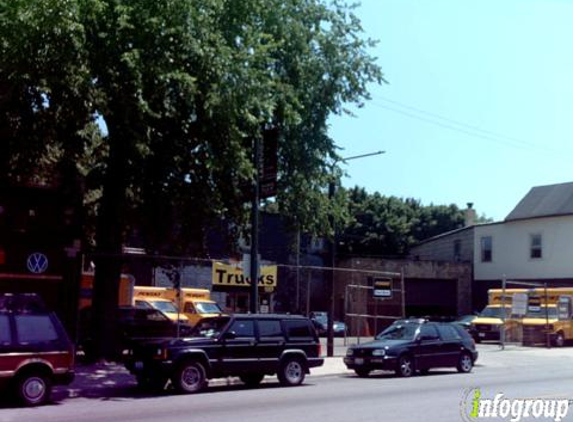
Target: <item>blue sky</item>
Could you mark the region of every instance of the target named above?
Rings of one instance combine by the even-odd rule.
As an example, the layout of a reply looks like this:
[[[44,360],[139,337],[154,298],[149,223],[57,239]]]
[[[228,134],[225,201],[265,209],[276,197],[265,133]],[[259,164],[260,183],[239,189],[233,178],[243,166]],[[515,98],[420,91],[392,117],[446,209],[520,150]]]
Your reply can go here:
[[[378,150],[387,150],[385,155],[350,161],[344,166],[349,176],[342,181],[345,186],[363,186],[370,192],[420,199],[423,204],[456,204],[461,207],[472,201],[478,213],[501,221],[532,187],[573,181],[573,145],[571,141],[573,129],[573,1],[543,0],[364,0],[355,12],[361,20],[366,35],[380,41],[374,52],[389,84],[371,87],[372,100],[356,112],[356,118],[345,116],[331,118],[330,134],[340,147],[342,156],[351,156]]]

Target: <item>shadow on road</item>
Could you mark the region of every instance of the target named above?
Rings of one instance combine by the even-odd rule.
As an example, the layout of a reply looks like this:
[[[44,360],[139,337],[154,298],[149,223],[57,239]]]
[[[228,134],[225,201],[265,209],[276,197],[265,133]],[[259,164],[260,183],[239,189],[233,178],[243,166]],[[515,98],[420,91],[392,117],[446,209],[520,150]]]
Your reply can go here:
[[[117,401],[178,395],[168,382],[166,388],[158,391],[146,391],[138,387],[136,380],[120,363],[100,363],[88,365],[77,365],[75,380],[68,386],[54,386],[51,401],[47,406],[57,406],[68,400],[81,398],[105,401]],[[283,388],[275,377],[268,376],[259,387],[248,387],[237,378],[227,378],[211,380],[208,388],[198,394],[212,394],[225,391],[237,391],[253,389],[268,389]],[[7,395],[1,395],[0,400],[0,410],[20,407],[15,399]],[[298,388],[314,385],[308,380]]]

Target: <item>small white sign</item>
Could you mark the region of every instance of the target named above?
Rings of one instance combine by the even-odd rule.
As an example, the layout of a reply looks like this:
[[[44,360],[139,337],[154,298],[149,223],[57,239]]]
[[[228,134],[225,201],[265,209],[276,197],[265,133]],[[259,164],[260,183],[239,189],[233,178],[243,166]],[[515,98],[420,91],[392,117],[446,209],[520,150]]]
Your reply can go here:
[[[526,314],[527,312],[528,297],[526,293],[516,293],[513,295],[512,304],[512,314],[522,316]]]

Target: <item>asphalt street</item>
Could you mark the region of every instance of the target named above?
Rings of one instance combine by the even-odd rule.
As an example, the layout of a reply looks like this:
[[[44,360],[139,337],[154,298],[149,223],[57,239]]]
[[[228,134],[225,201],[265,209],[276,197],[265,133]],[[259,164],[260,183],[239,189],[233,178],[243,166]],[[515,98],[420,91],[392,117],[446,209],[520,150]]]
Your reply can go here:
[[[0,422],[43,421],[47,422],[146,421],[161,422],[184,421],[210,422],[247,420],[251,422],[348,421],[463,421],[462,412],[467,412],[468,406],[464,400],[468,391],[479,388],[483,397],[492,397],[501,392],[508,398],[546,398],[573,399],[573,368],[570,350],[545,350],[517,349],[500,352],[497,346],[480,346],[481,355],[479,363],[471,374],[459,374],[453,370],[435,370],[428,375],[404,379],[396,378],[392,373],[376,372],[368,379],[362,379],[349,372],[328,375],[324,373],[310,376],[302,387],[280,388],[275,378],[268,377],[260,388],[250,389],[240,385],[211,387],[206,392],[195,395],[175,395],[168,392],[156,396],[139,394],[132,384],[118,389],[110,396],[60,398],[55,404],[32,409],[0,408]],[[562,420],[573,421],[573,403],[567,416]]]

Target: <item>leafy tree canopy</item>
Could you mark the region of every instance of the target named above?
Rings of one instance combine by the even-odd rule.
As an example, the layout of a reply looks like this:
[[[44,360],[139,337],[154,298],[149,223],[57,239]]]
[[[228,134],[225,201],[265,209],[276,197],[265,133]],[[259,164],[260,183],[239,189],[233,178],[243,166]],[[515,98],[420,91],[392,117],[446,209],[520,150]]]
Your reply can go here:
[[[244,221],[243,186],[253,175],[251,144],[266,126],[280,129],[278,203],[282,211],[296,219],[301,226],[313,231],[328,229],[329,200],[322,193],[330,175],[329,163],[336,157],[335,146],[327,134],[327,116],[343,112],[343,103],[359,103],[368,98],[367,83],[382,81],[381,72],[368,52],[373,42],[362,37],[360,23],[352,13],[352,8],[339,1],[303,0],[162,0],[1,0],[0,5],[0,101],[4,136],[2,142],[2,174],[14,179],[50,178],[63,162],[86,181],[88,200],[97,206],[99,248],[116,249],[127,229],[135,224],[144,229],[148,245],[179,244],[181,249],[200,242],[206,223],[221,217],[240,223]],[[97,134],[96,118],[104,120],[108,131]]]
[[[384,255],[401,255],[407,253],[411,246],[423,240],[464,226],[464,212],[455,205],[435,205],[423,206],[418,200],[407,198],[388,197],[377,193],[369,194],[362,188],[356,187],[346,192],[348,200],[348,208],[351,220],[347,226],[341,229],[338,238],[340,242],[339,252],[343,254]],[[489,220],[482,215],[476,222],[480,222]]]

